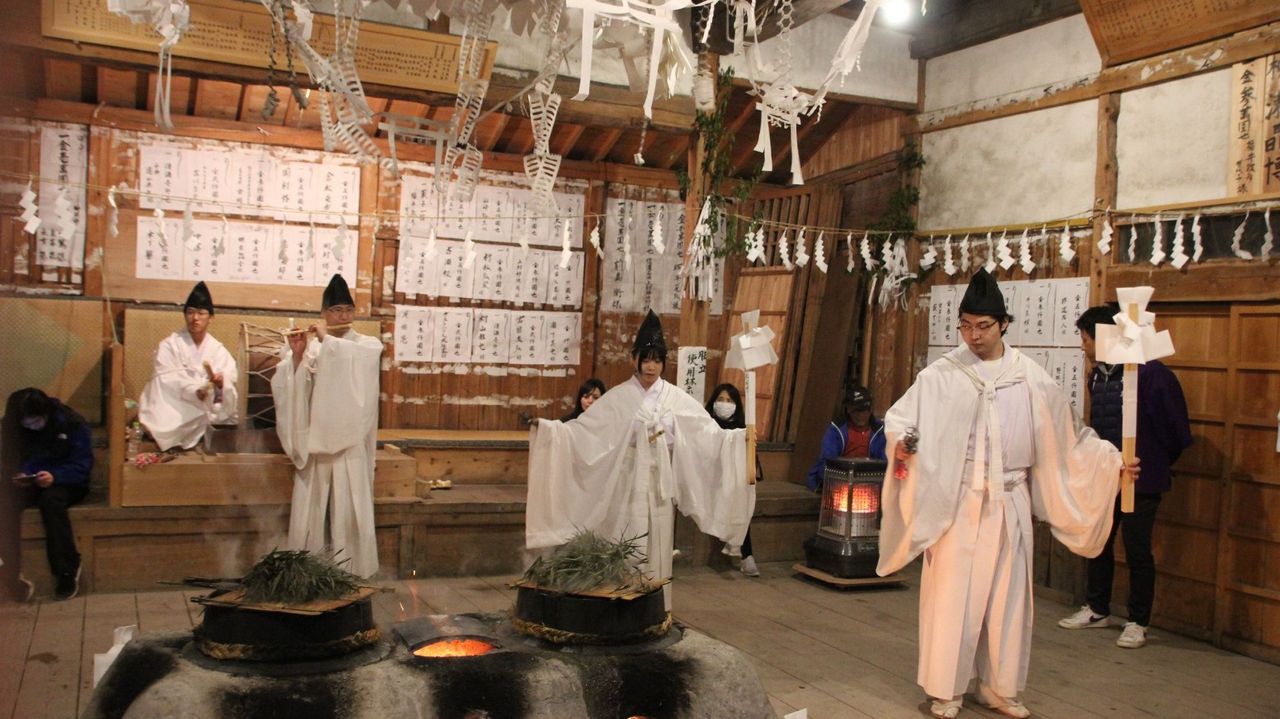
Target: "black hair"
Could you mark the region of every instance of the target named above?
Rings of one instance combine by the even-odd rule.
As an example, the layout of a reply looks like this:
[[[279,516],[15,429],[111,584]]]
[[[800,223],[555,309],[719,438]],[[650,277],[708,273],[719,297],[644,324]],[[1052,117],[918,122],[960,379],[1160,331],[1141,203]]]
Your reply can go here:
[[[565,422],[573,420],[579,417],[586,410],[582,405],[582,398],[594,390],[599,390],[602,396],[606,390],[605,384],[597,378],[590,378],[583,383],[579,388],[575,396],[574,409],[570,412],[562,417],[561,421]]]
[[[723,429],[740,429],[746,427],[745,416],[745,411],[741,394],[737,387],[730,383],[723,383],[718,385],[713,389],[705,406],[707,411]],[[735,406],[734,414],[727,420],[720,418],[714,411],[714,405],[721,392],[727,393]]]
[[[667,362],[667,352],[665,347],[649,346],[637,350],[633,350],[632,355],[635,360],[636,371],[639,372],[641,364],[644,360],[651,359],[655,359],[663,363],[664,369]]]
[[[1091,339],[1096,338],[1096,325],[1101,324],[1115,325],[1114,315],[1120,311],[1117,305],[1102,305],[1091,307],[1084,311],[1076,321],[1076,327],[1083,333],[1087,333]]]
[[[19,437],[21,455],[25,458],[37,453],[43,453],[56,442],[58,435],[70,436],[72,428],[87,423],[79,414],[38,388],[28,387],[14,392],[7,399],[4,418],[4,437]],[[23,418],[41,416],[47,421],[41,430],[31,430],[20,425]]]

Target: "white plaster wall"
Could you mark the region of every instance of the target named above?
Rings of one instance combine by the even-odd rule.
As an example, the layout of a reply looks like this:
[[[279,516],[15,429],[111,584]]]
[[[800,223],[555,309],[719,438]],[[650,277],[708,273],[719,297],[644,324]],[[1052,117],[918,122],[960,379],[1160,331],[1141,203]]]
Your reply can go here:
[[[873,24],[857,67],[844,80],[833,85],[831,92],[912,103],[917,101],[918,61],[910,58],[909,35]],[[821,84],[832,63],[836,51],[854,22],[831,14],[808,22],[793,31],[793,85],[812,90]],[[744,56],[728,56],[721,59],[722,67],[733,67],[736,77],[752,77]],[[767,63],[776,61],[781,38],[775,37],[761,43],[762,60]],[[770,81],[772,77],[753,77],[756,81]]]
[[[1093,100],[925,134],[922,149],[926,163],[921,172],[919,223],[922,230],[1004,225],[1048,221],[1081,213],[1091,208],[1095,173],[1097,100]]]
[[[925,74],[925,112],[947,108],[1089,75],[1101,71],[1101,59],[1082,13],[1018,33],[927,60]]]
[[[1164,204],[1218,199],[1227,196],[1231,71],[1224,69],[1123,93],[1117,125],[1117,208],[1133,208]]]

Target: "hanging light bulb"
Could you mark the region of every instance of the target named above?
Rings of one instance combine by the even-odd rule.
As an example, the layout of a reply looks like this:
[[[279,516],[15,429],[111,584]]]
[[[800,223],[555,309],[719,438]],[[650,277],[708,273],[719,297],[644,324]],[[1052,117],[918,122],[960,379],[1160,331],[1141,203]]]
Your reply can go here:
[[[882,7],[886,22],[894,26],[900,26],[908,22],[912,13],[911,7],[907,0],[889,0]]]

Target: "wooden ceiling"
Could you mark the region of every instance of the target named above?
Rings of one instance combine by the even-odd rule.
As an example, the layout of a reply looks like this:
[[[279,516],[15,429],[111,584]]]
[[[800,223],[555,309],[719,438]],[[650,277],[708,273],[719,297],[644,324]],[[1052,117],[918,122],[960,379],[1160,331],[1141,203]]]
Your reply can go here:
[[[637,123],[619,122],[590,99],[579,103],[566,99],[550,143],[551,151],[572,160],[632,164],[643,139],[644,166],[673,171],[686,170],[692,131],[668,127],[645,129]],[[179,115],[304,128],[319,129],[318,101],[301,108],[286,87],[277,87],[281,103],[272,116],[264,119],[261,114],[269,90],[268,85],[175,73],[172,80],[171,113]],[[153,110],[155,68],[104,65],[76,58],[46,57],[38,64],[28,64],[28,72],[38,72],[42,77],[28,79],[26,84],[46,98],[142,110]],[[529,118],[522,114],[519,101],[497,105],[475,126],[474,142],[483,152],[524,155],[532,151],[533,139]],[[733,86],[724,123],[735,138],[732,156],[733,176],[749,177],[759,171],[764,157],[753,151],[759,132],[760,115],[746,85]],[[844,123],[852,118],[861,103],[829,96],[820,118],[806,118],[798,131],[802,159],[812,156]],[[369,95],[370,109],[438,120],[448,119],[454,107],[447,96],[422,94],[422,99],[437,103]],[[790,142],[787,130],[775,128],[772,135],[774,172],[759,177],[762,181],[786,185],[790,177]],[[604,95],[626,91],[606,88]]]

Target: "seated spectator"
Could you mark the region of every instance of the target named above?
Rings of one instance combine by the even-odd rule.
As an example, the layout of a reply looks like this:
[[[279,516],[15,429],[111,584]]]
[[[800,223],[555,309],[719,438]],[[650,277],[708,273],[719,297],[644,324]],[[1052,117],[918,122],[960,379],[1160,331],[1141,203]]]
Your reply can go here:
[[[606,392],[606,386],[602,381],[596,378],[591,378],[582,384],[578,391],[574,409],[559,420],[565,422],[574,420],[584,412]]]
[[[822,487],[822,478],[826,460],[837,457],[864,458],[885,460],[885,438],[882,421],[874,416],[871,411],[872,399],[870,391],[865,387],[857,384],[847,386],[841,409],[828,426],[823,439],[820,455],[808,473],[807,486],[811,491],[820,492]]]

